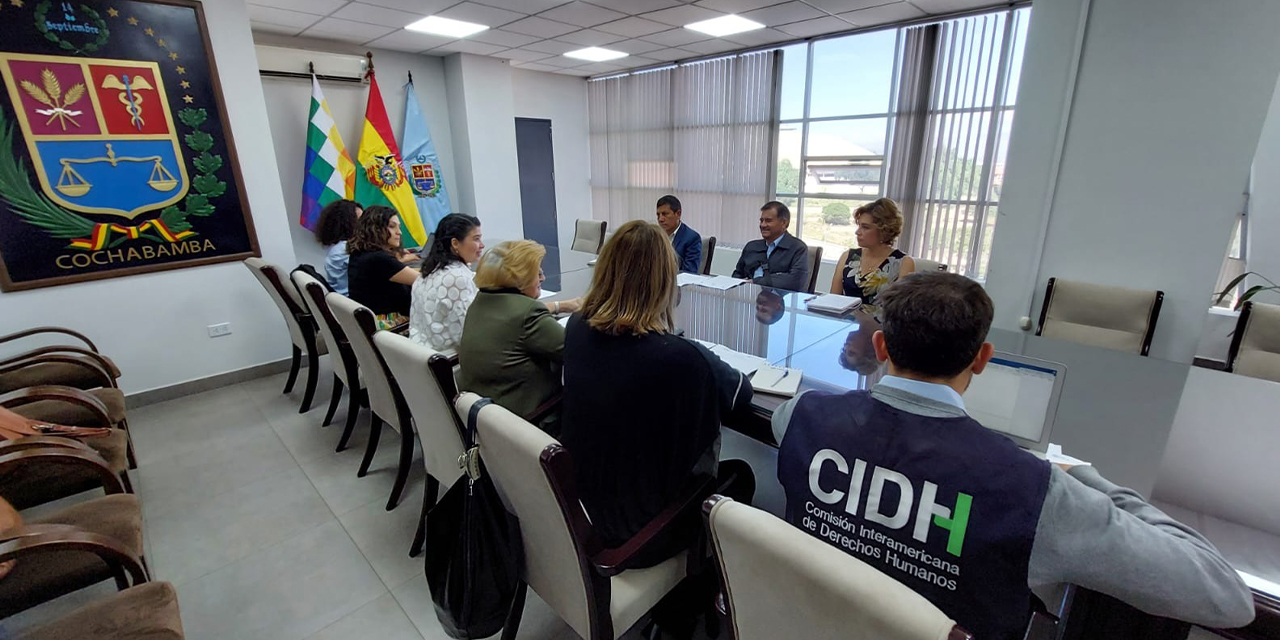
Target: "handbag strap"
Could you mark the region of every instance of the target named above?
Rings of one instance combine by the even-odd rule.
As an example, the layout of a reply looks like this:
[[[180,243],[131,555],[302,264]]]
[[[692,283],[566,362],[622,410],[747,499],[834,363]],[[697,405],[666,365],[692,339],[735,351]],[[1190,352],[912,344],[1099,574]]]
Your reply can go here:
[[[488,398],[481,398],[470,407],[467,420],[466,429],[464,436],[466,446],[469,448],[475,446],[475,436],[477,428],[478,414],[485,406],[492,404],[492,400]]]
[[[481,476],[478,447],[475,445],[478,416],[481,409],[493,402],[488,398],[480,398],[470,408],[463,437],[465,450],[459,458],[459,465],[472,483]]]

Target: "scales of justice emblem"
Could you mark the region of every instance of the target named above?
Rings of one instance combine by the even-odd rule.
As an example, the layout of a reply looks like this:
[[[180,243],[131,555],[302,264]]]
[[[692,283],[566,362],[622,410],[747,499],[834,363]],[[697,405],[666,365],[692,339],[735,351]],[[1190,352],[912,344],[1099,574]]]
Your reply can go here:
[[[0,69],[44,195],[67,209],[84,213],[115,216],[131,221],[141,214],[179,202],[189,190],[189,179],[159,68],[155,62],[0,53]]]

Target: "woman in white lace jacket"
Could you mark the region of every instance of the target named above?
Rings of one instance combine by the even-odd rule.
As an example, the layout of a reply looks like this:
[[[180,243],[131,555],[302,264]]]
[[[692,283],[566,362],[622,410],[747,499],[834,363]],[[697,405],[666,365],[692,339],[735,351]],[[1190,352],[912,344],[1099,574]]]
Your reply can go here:
[[[469,215],[455,213],[444,217],[437,227],[432,244],[424,255],[421,270],[421,276],[412,287],[412,299],[410,313],[410,338],[437,351],[454,353],[461,337],[466,313],[477,293],[471,268],[479,259],[484,249],[480,219]]]

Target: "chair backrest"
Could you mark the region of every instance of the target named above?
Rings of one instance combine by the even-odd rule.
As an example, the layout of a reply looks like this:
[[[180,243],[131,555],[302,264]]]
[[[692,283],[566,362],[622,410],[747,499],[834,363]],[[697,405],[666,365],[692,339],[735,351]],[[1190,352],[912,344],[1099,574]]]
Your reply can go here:
[[[948,265],[935,261],[922,258],[918,258],[912,257],[915,264],[915,272],[922,272],[937,271],[946,272],[949,270]]]
[[[253,257],[244,260],[244,264],[258,280],[278,307],[286,323],[292,342],[296,347],[305,350],[307,343],[298,316],[306,312],[301,300],[296,297],[296,289],[290,284],[282,269],[259,258]]]
[[[1154,333],[1164,296],[1162,291],[1143,290],[1062,280],[1057,278],[1049,278],[1039,324],[1036,334],[1083,344],[1107,348],[1147,356]]]
[[[373,345],[372,337],[377,331],[374,315],[370,309],[336,292],[325,295],[326,302],[346,337],[358,364],[369,397],[370,407],[377,416],[395,428],[400,429],[395,392],[385,364]]]
[[[589,584],[584,578],[591,569],[585,566],[586,556],[572,530],[571,517],[586,518],[578,504],[576,513],[565,512],[541,462],[550,450],[562,450],[554,438],[497,404],[488,404],[478,411],[477,436],[482,461],[504,503],[518,519],[523,540],[526,583],[582,637],[590,639]],[[473,393],[462,393],[456,403],[458,414],[465,421],[472,407],[481,398]]]
[[[374,335],[374,344],[400,387],[422,443],[424,462],[427,472],[447,488],[461,475],[457,459],[463,453],[462,426],[453,404],[456,387],[452,379],[452,367],[443,355],[404,336],[388,331],[380,331]],[[432,358],[438,358],[436,366],[432,366]]]
[[[291,275],[293,283],[302,294],[307,310],[315,320],[325,343],[329,346],[329,351],[334,372],[345,384],[351,385],[354,381],[348,379],[348,367],[356,365],[350,346],[345,342],[345,334],[325,301],[325,296],[328,291],[327,285],[303,270],[297,269]]]
[[[699,272],[704,275],[709,275],[710,273],[716,242],[716,236],[707,236],[702,238],[702,262],[700,266]]]
[[[607,227],[607,221],[584,220],[578,219],[575,226],[575,234],[572,245],[572,250],[598,254],[603,245]]]
[[[809,278],[805,291],[811,294],[815,292],[819,271],[821,265],[822,247],[809,246],[808,249],[808,256]]]
[[[719,567],[736,640],[770,640],[795,636],[799,632],[811,640],[937,640],[972,638],[936,607],[905,585],[869,565],[766,512],[719,496],[706,501],[704,512]]]
[[[1280,381],[1280,305],[1260,303],[1249,301],[1244,304],[1233,336],[1228,359],[1229,370],[1242,375],[1276,381]]]

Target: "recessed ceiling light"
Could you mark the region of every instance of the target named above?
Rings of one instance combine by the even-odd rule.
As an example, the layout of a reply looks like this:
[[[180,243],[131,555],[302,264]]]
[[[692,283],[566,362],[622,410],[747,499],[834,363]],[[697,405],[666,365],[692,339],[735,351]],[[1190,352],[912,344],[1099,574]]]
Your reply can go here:
[[[463,38],[488,29],[491,27],[474,23],[434,16],[429,16],[406,26],[405,29],[418,32],[457,38]]]
[[[719,37],[764,28],[766,25],[735,15],[727,15],[721,17],[697,22],[685,25],[685,28],[707,34],[715,37]]]
[[[612,60],[626,57],[630,54],[623,52],[596,47],[590,47],[578,50],[569,52],[562,54],[567,57],[597,62]]]

